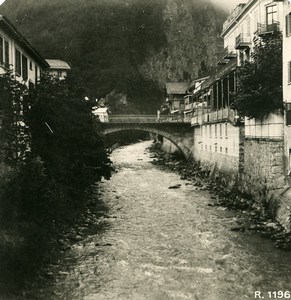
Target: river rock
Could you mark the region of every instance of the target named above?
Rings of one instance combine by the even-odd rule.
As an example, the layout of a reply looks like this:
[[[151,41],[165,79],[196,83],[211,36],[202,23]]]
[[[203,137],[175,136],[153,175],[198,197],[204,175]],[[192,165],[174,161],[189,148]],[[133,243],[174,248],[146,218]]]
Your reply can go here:
[[[181,184],[175,184],[177,185],[170,186],[169,189],[177,189],[181,187]]]

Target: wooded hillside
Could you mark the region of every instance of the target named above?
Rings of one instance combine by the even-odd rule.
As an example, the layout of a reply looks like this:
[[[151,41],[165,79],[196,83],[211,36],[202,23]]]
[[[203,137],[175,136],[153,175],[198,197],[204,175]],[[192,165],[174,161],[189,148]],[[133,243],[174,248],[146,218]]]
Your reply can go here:
[[[57,58],[65,60],[70,63],[73,69],[73,73],[84,81],[90,97],[99,99],[114,90],[119,93],[125,94],[129,102],[129,111],[152,112],[159,106],[163,98],[163,85],[165,81],[172,81],[191,80],[198,76],[200,66],[204,72],[212,65],[216,63],[222,50],[222,41],[219,35],[226,14],[206,1],[198,0],[129,0],[125,1],[113,0],[7,0],[0,8],[0,13],[8,17],[39,52],[46,58]]]

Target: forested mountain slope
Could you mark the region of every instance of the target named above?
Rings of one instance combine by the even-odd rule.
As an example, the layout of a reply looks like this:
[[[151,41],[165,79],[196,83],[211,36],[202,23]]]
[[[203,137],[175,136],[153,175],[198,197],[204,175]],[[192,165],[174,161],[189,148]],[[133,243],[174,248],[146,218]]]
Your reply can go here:
[[[153,111],[159,106],[163,96],[163,85],[165,81],[177,81],[194,79],[198,74],[201,64],[204,70],[217,62],[222,49],[222,41],[219,36],[225,13],[204,0],[66,0],[6,0],[0,8],[0,13],[7,16],[17,27],[20,31],[45,58],[57,58],[65,60],[71,64],[74,74],[83,80],[90,96],[100,98],[115,90],[127,96],[130,111]]]

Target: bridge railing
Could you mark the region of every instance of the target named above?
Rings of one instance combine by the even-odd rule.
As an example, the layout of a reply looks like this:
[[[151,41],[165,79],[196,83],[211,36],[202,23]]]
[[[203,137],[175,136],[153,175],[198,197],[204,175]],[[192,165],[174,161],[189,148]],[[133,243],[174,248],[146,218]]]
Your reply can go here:
[[[160,115],[159,117],[156,115],[109,115],[109,123],[190,123],[188,120],[184,119],[184,115]]]

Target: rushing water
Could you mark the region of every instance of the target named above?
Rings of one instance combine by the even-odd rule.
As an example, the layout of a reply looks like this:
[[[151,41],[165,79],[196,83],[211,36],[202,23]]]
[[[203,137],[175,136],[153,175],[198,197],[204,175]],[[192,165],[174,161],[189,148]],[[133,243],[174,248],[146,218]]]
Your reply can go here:
[[[33,299],[67,299],[106,300],[110,299],[123,300],[138,300],[195,299],[218,300],[255,299],[255,291],[261,291],[266,299],[270,299],[268,292],[291,290],[290,254],[273,248],[271,242],[249,233],[233,232],[229,229],[237,224],[239,214],[207,205],[211,202],[210,194],[206,191],[197,190],[190,182],[181,180],[177,174],[161,169],[150,163],[152,159],[146,149],[151,142],[142,142],[113,151],[112,158],[118,171],[111,180],[100,183],[98,188],[100,196],[107,205],[109,210],[103,217],[94,220],[90,227],[106,227],[106,229],[93,234],[89,231],[78,237],[72,247],[40,276],[47,279],[35,284],[29,296]],[[176,189],[169,189],[169,186],[182,185]]]

